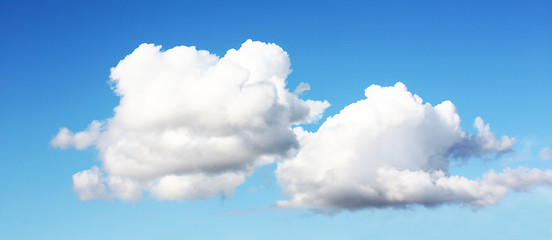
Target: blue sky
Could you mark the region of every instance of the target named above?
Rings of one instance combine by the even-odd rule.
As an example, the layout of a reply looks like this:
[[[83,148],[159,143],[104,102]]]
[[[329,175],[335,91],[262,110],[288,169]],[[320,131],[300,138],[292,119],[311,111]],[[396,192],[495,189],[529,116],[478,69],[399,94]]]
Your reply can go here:
[[[323,2],[319,1],[285,2],[252,1],[226,2],[84,2],[64,1],[42,2],[1,1],[0,6],[0,167],[0,239],[377,239],[548,239],[552,238],[552,188],[544,186],[535,186],[521,192],[511,191],[496,204],[476,209],[463,204],[447,203],[431,208],[415,204],[402,209],[366,207],[360,210],[344,210],[334,215],[320,214],[303,207],[288,209],[275,207],[275,202],[292,198],[284,193],[274,172],[278,166],[274,163],[258,167],[235,190],[233,196],[224,198],[219,195],[202,200],[160,201],[146,194],[142,200],[128,202],[118,199],[81,201],[72,188],[72,175],[95,166],[102,166],[98,148],[91,147],[84,150],[54,148],[50,143],[62,126],[76,132],[85,130],[92,120],[103,120],[113,117],[120,100],[109,87],[110,70],[143,43],[153,43],[167,50],[180,45],[197,47],[222,57],[228,49],[239,49],[247,39],[276,44],[288,53],[292,71],[285,81],[291,91],[302,82],[308,83],[311,89],[301,95],[301,99],[326,100],[331,104],[318,122],[302,126],[314,133],[328,116],[333,116],[346,106],[365,98],[364,90],[371,85],[391,86],[400,81],[411,91],[433,105],[449,100],[456,106],[463,130],[469,134],[478,134],[472,125],[476,117],[481,116],[497,137],[505,135],[517,139],[510,152],[496,158],[475,154],[466,161],[452,161],[448,173],[475,179],[492,169],[499,172],[508,167],[552,169],[552,160],[539,157],[539,151],[552,145],[552,28],[552,3],[545,1],[426,1]]]

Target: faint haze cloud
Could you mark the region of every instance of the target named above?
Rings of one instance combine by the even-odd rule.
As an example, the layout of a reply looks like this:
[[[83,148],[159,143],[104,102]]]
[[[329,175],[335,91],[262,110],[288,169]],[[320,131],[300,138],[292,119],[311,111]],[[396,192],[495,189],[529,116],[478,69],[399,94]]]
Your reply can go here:
[[[539,152],[539,157],[544,160],[548,160],[552,158],[552,149],[549,147],[546,147],[542,148]]]

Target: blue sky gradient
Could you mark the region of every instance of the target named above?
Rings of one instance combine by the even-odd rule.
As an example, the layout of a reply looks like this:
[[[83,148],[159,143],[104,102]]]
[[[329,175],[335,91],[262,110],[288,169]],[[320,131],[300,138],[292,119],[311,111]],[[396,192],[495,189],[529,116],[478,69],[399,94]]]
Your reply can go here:
[[[71,190],[73,174],[98,164],[97,151],[91,148],[84,151],[55,149],[48,144],[62,126],[75,130],[84,130],[91,120],[110,118],[119,101],[108,85],[110,69],[142,43],[162,45],[165,50],[179,45],[192,46],[223,56],[228,49],[237,48],[247,39],[279,44],[289,55],[293,71],[287,79],[289,89],[293,89],[301,82],[308,82],[312,88],[302,96],[306,99],[327,100],[333,105],[326,110],[322,121],[304,127],[314,132],[326,117],[336,114],[344,107],[363,98],[364,89],[372,84],[391,86],[401,80],[411,91],[433,105],[449,99],[456,105],[465,131],[473,133],[472,121],[479,115],[488,122],[496,136],[509,135],[518,140],[512,153],[493,159],[453,163],[450,172],[474,179],[491,169],[520,166],[552,170],[552,160],[539,159],[538,151],[552,144],[552,3],[548,1],[358,1],[342,2],[320,1],[170,1],[164,2],[112,1],[0,1],[0,191],[0,239],[513,239],[552,239],[552,189],[545,187],[534,188],[529,192],[512,192],[496,205],[477,210],[459,205],[445,205],[434,208],[416,206],[406,209],[371,209],[327,215],[299,209],[275,209],[274,201],[286,199],[274,175],[275,164],[260,167],[230,198],[217,197],[203,201],[159,201],[149,198],[133,203],[118,200],[81,202]]]

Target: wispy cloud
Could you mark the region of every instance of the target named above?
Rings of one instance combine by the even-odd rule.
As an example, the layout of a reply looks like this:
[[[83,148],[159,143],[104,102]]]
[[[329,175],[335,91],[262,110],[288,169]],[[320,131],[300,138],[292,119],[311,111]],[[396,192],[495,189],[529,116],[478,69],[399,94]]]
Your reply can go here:
[[[542,148],[539,152],[539,157],[544,160],[547,160],[552,158],[552,151],[550,147],[546,147]]]

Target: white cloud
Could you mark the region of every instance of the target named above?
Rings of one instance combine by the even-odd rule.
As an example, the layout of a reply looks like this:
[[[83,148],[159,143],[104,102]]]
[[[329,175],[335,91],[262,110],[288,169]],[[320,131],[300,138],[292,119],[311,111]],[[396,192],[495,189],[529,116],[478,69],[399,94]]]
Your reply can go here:
[[[490,184],[498,185],[507,187],[512,189],[516,191],[525,191],[529,190],[531,186],[536,185],[552,185],[552,170],[529,169],[520,167],[516,169],[505,168],[504,173],[498,174],[491,170],[484,175],[484,179]]]
[[[310,90],[310,85],[307,83],[301,82],[296,88],[294,91],[294,94],[299,95],[306,91]]]
[[[143,191],[149,191],[154,198],[167,200],[202,199],[220,194],[231,195],[236,187],[245,181],[245,177],[250,175],[254,166],[266,164],[296,151],[298,144],[290,125],[316,121],[329,105],[326,101],[303,100],[287,89],[285,80],[290,71],[290,62],[287,53],[276,45],[248,40],[238,50],[230,49],[222,59],[204,50],[181,46],[161,52],[161,46],[142,44],[110,71],[115,93],[121,98],[113,117],[106,120],[104,125],[94,120],[87,130],[74,134],[64,127],[51,142],[52,146],[63,148],[74,146],[78,150],[94,144],[99,151],[103,173],[96,167],[74,175],[74,188],[82,200],[101,198],[105,195],[126,200],[140,200]]]
[[[50,145],[54,147],[65,149],[72,146],[78,149],[84,149],[94,144],[98,138],[103,124],[98,121],[93,121],[87,128],[86,130],[75,134],[66,128],[61,128],[57,135],[51,140]]]
[[[93,166],[92,168],[75,174],[73,176],[73,190],[77,193],[80,200],[84,201],[92,199],[103,199],[107,198],[106,187],[102,179],[103,179],[102,174],[97,166]]]
[[[479,132],[475,135],[469,135],[462,130],[455,106],[449,101],[445,101],[433,107],[428,103],[424,103],[419,96],[411,94],[401,82],[392,87],[371,86],[365,90],[366,99],[353,103],[325,121],[316,133],[308,132],[299,127],[293,129],[300,142],[301,148],[295,157],[279,162],[276,170],[278,181],[284,192],[291,199],[278,202],[278,206],[333,210],[379,207],[402,207],[413,204],[431,206],[448,203],[457,203],[475,206],[483,206],[495,204],[512,188],[516,190],[523,189],[535,184],[550,184],[551,176],[550,171],[532,170],[507,170],[500,174],[490,172],[484,176],[482,180],[473,180],[460,176],[452,176],[448,174],[449,161],[453,158],[463,158],[493,154],[499,154],[510,151],[515,139],[504,136],[498,139],[491,133],[489,125],[484,123],[480,117],[475,119],[474,126]]]
[[[203,173],[191,175],[172,175],[163,177],[151,188],[151,194],[156,198],[162,200],[171,200],[186,199],[190,198],[195,199],[204,199],[209,198],[221,192],[225,195],[232,195],[236,186],[239,185],[245,181],[245,174],[241,173],[228,172],[215,175],[208,175]]]
[[[494,153],[498,155],[511,151],[511,148],[517,140],[503,135],[499,141],[490,130],[489,124],[485,124],[481,117],[477,117],[474,122],[473,126],[478,130],[478,135],[471,135],[464,138],[458,143],[451,147],[451,152],[452,156],[456,158],[465,158],[475,156],[479,156]]]
[[[460,126],[460,119],[454,106],[449,100],[435,106],[423,102],[419,96],[411,94],[402,83],[389,87],[371,86],[365,90],[366,99],[353,103],[325,121],[317,132],[312,133],[295,126],[317,121],[329,105],[326,101],[303,100],[298,96],[311,88],[307,83],[300,83],[292,94],[287,88],[285,80],[291,71],[288,54],[276,45],[247,40],[238,50],[231,49],[221,58],[202,50],[182,46],[163,51],[159,45],[143,44],[111,70],[113,90],[121,99],[112,117],[103,121],[93,121],[84,131],[75,133],[63,127],[50,142],[53,147],[83,149],[93,145],[97,148],[101,164],[73,175],[73,188],[81,200],[117,198],[128,201],[140,200],[147,191],[151,197],[161,200],[206,199],[220,194],[230,196],[258,166],[279,160],[276,173],[280,185],[289,199],[276,203],[281,207],[296,207],[327,210],[358,209],[373,207],[402,207],[413,204],[432,206],[449,203],[483,206],[495,204],[511,190],[525,191],[534,185],[552,185],[552,171],[535,169],[506,169],[501,173],[490,171],[478,179],[449,175],[449,160],[499,155],[510,151],[516,139],[505,136],[497,138],[480,116],[473,121],[477,134],[467,134]],[[541,159],[550,158],[550,147],[540,151]]]
[[[552,157],[552,151],[550,147],[546,147],[542,148],[539,152],[539,155],[541,159],[546,160],[551,159]]]

